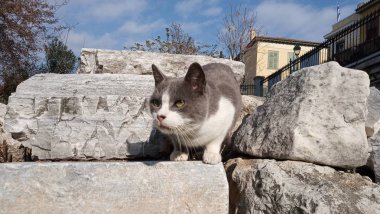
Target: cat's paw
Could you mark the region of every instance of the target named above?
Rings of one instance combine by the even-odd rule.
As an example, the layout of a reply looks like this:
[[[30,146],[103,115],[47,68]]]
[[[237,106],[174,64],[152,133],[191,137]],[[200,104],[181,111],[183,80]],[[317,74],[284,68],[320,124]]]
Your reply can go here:
[[[177,151],[173,151],[170,155],[170,160],[173,161],[187,161],[188,159],[188,154],[183,152]]]
[[[214,165],[220,163],[222,158],[221,159],[221,155],[218,153],[207,152],[205,151],[203,155],[203,162],[207,164],[211,164]]]

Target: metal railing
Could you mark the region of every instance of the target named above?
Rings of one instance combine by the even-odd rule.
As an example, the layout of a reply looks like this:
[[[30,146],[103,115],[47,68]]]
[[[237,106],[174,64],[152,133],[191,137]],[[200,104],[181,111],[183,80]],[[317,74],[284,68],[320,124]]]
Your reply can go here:
[[[260,87],[268,87],[270,89],[273,85],[289,76],[293,72],[306,67],[317,65],[330,61],[337,61],[342,66],[346,66],[374,53],[380,51],[380,47],[379,24],[380,10],[377,10],[338,32],[308,52],[281,68],[277,71],[261,81]],[[375,33],[369,31],[367,25],[373,26],[378,31]]]
[[[255,85],[240,85],[240,91],[242,95],[254,95],[255,93],[254,94],[255,89]]]

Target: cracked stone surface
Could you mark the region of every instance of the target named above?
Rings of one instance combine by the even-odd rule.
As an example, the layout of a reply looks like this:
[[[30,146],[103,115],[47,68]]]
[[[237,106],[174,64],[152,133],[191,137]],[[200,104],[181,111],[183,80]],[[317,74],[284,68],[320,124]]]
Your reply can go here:
[[[372,170],[373,170],[375,177],[375,182],[379,184],[380,184],[380,131],[378,131],[375,135],[369,138],[368,137],[368,142],[371,148],[371,154],[368,160],[367,166]]]
[[[159,151],[158,145],[147,142],[151,131],[152,121],[146,100],[151,94],[154,88],[153,77],[149,76],[120,74],[78,75],[38,74],[20,84],[10,98],[8,105],[8,111],[5,117],[5,129],[17,140],[27,147],[31,148],[33,158],[44,159],[112,159],[117,158],[156,157]]]
[[[371,149],[371,153],[367,163],[367,165],[374,173],[375,177],[375,181],[380,185],[380,91],[374,87],[370,87],[370,94],[368,98],[368,113],[366,123],[366,131],[368,139],[368,143]]]
[[[31,159],[31,149],[22,145],[21,143],[17,141],[12,138],[11,134],[4,131],[3,127],[1,125],[0,130],[0,163],[7,162],[19,162],[30,161]]]
[[[264,97],[260,97],[248,95],[242,95],[242,109],[238,119],[232,131],[232,133],[236,131],[243,121],[243,120],[247,115],[251,114],[255,111],[258,106],[262,105],[265,99]]]
[[[369,79],[367,74],[362,71],[344,68],[334,61],[322,65],[306,68],[294,73],[288,78],[275,85],[262,106],[258,107],[254,114],[247,117],[244,123],[236,132],[233,144],[236,151],[245,154],[255,157],[280,159],[285,160],[297,160],[331,166],[346,168],[353,168],[365,165],[369,155],[369,148],[365,128],[365,124],[367,113],[367,98],[369,94]]]
[[[232,159],[227,162],[225,166],[230,188],[230,213],[250,213],[254,214],[269,213],[317,213],[321,214],[332,213],[369,213],[367,214],[379,213],[380,207],[380,186],[374,183],[367,177],[363,177],[359,174],[355,174],[338,171],[332,168],[308,163],[293,161],[280,161],[261,159],[254,160]]]
[[[21,162],[30,160],[31,152],[30,148],[25,147],[19,142],[13,139],[10,133],[6,132],[3,127],[4,125],[4,118],[7,111],[7,106],[4,104],[0,103],[0,163],[7,162]]]
[[[210,165],[192,161],[184,162],[112,162],[60,162],[38,163],[10,163],[0,164],[0,213],[37,213],[41,214],[60,213],[157,213],[228,213],[228,184],[225,172],[222,164]]]
[[[367,137],[370,137],[376,134],[380,129],[380,91],[376,88],[371,86],[370,90],[370,94],[368,98],[368,113],[366,123],[366,129]]]
[[[215,58],[207,56],[195,55],[170,54],[164,53],[157,53],[138,51],[122,51],[84,48],[81,52],[81,64],[78,73],[92,74],[99,73],[114,73],[143,74],[152,74],[151,65],[154,64],[158,66],[166,75],[174,77],[180,77],[184,76],[188,68],[193,62],[197,62],[202,65],[210,63],[223,63],[229,65],[232,69],[238,82],[241,83],[244,75],[245,69],[244,63],[226,59]]]

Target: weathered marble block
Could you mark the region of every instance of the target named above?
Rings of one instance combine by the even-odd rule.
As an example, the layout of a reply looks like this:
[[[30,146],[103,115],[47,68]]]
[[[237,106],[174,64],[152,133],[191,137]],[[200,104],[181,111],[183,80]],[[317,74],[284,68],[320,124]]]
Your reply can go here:
[[[369,75],[363,71],[344,68],[334,61],[317,66],[309,67],[296,72],[274,86],[264,103],[251,115],[245,121],[236,133],[233,144],[237,152],[243,153],[254,157],[279,159],[284,160],[297,160],[331,166],[346,168],[353,168],[365,165],[369,155],[369,150],[365,128],[367,112],[367,98],[369,94]]]
[[[16,92],[9,98],[8,111],[5,117],[5,129],[12,134],[12,137],[19,141],[25,146],[32,148],[32,157],[41,159],[117,159],[141,157],[148,156],[153,157],[157,155],[159,150],[158,145],[154,145],[147,142],[151,131],[152,121],[146,99],[151,95],[154,88],[153,76],[129,75],[125,74],[77,75],[40,74],[32,77],[19,85]]]
[[[279,161],[264,159],[253,159],[249,160],[237,159],[231,159],[226,164],[227,176],[229,181],[230,189],[230,213],[313,213],[317,214],[336,213],[364,213],[368,214],[379,213],[380,209],[380,186],[374,183],[367,177],[363,177],[358,174],[341,172],[327,166],[319,166],[314,164],[295,161]]]
[[[380,185],[380,91],[374,87],[370,87],[370,94],[368,98],[368,113],[366,123],[366,131],[368,139],[368,143],[371,149],[371,153],[367,163],[367,165],[374,173],[375,177],[375,181]]]
[[[226,59],[214,58],[209,56],[195,55],[170,54],[164,53],[158,53],[138,51],[122,51],[98,49],[83,48],[81,52],[81,64],[78,73],[94,74],[97,73],[117,73],[140,74],[152,74],[151,65],[154,64],[158,66],[167,76],[178,77],[184,76],[188,68],[193,62],[197,62],[202,65],[210,63],[223,63],[229,65],[232,69],[238,82],[241,83],[245,72],[245,65],[241,62]]]
[[[264,97],[260,97],[248,95],[242,95],[242,107],[239,118],[238,118],[236,123],[232,131],[233,132],[235,132],[241,124],[246,116],[253,113],[256,109],[258,106],[262,105],[265,99]]]
[[[224,169],[222,164],[214,165],[207,165],[200,162],[53,162],[48,163],[12,163],[0,164],[0,213],[36,213],[40,214],[61,213],[187,213],[228,213],[228,185]]]
[[[380,131],[378,131],[375,135],[369,138],[368,137],[368,142],[371,149],[371,154],[368,160],[367,165],[371,170],[373,170],[375,177],[375,182],[379,184],[380,184]]]
[[[377,88],[373,87],[370,88],[370,93],[368,99],[368,112],[366,121],[365,125],[367,136],[367,137],[371,137],[377,133],[380,129],[380,92]]]

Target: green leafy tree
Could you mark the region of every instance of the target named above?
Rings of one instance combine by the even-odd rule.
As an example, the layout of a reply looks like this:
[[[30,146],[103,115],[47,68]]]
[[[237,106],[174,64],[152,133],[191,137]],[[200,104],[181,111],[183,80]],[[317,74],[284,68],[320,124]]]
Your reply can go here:
[[[13,70],[6,72],[4,72],[2,76],[2,83],[0,86],[0,102],[5,104],[8,103],[8,97],[14,92],[15,92],[18,85],[20,83],[30,77],[30,70],[34,70],[38,69],[34,67],[32,68],[28,68],[28,70],[24,69],[15,70],[14,68]]]
[[[49,43],[49,44],[45,45],[45,56],[46,60],[47,70],[50,73],[54,73],[65,74],[70,73],[74,70],[76,63],[76,57],[72,50],[68,49],[68,47],[62,42],[56,38]]]
[[[30,76],[38,72],[38,67],[35,65],[38,60],[37,55],[43,51],[45,41],[49,40],[53,36],[55,37],[66,28],[58,23],[59,20],[54,16],[57,10],[61,5],[67,4],[65,0],[59,5],[50,3],[46,0],[1,0],[0,3],[0,100],[6,103],[10,93],[14,91],[19,83],[26,79]]]
[[[219,53],[216,49],[217,45],[212,45],[202,44],[197,42],[187,33],[183,31],[181,24],[173,23],[167,28],[165,28],[166,34],[166,40],[162,40],[160,36],[158,36],[154,39],[145,41],[145,44],[137,43],[130,47],[126,48],[126,49],[142,51],[146,51],[164,53],[178,54],[199,55],[207,55],[215,57],[219,57]]]

